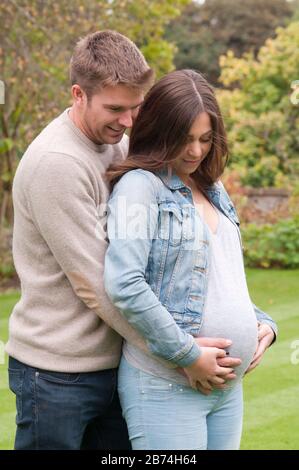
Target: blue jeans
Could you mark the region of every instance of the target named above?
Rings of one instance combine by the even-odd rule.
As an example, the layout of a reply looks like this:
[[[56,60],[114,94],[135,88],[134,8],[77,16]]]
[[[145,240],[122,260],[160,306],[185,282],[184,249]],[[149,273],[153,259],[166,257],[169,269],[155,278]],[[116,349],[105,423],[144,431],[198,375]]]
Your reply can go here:
[[[17,426],[15,442],[15,449],[118,449],[130,449],[126,423],[122,417],[117,390],[117,369],[112,369],[86,373],[65,373],[48,371],[28,366],[10,357],[9,362],[9,387],[16,396],[16,403],[17,411],[16,422]]]
[[[242,429],[243,403],[242,383],[237,384],[232,388],[224,391],[214,390],[208,397],[188,387],[183,386],[146,373],[133,367],[122,356],[118,378],[118,387],[120,400],[124,416],[127,423],[131,442],[133,450],[202,450],[206,449],[223,450],[235,450],[239,448]]]

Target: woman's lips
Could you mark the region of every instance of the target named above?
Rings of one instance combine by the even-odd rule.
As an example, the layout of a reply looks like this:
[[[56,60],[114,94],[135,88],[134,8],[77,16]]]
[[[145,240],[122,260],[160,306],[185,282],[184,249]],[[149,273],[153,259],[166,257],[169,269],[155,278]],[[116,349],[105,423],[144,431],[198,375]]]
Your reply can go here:
[[[190,164],[195,164],[200,163],[200,160],[187,160],[183,159],[184,162]]]

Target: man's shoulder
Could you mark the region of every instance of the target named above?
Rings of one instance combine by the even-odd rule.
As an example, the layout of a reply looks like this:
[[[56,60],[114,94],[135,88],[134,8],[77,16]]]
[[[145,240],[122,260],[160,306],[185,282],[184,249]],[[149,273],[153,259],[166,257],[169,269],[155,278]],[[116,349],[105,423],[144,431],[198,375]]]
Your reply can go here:
[[[72,149],[74,141],[74,136],[70,128],[67,123],[66,116],[67,109],[64,112],[50,122],[36,137],[29,146],[26,153],[38,151],[43,152],[47,152],[70,153]]]

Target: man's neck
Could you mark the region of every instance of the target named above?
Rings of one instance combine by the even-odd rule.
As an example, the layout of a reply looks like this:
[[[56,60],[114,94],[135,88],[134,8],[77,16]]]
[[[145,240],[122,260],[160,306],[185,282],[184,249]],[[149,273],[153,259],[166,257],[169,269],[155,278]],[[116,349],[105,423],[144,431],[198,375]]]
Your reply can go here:
[[[102,145],[102,142],[96,142],[92,135],[89,131],[87,126],[85,125],[80,116],[80,115],[74,106],[72,106],[69,111],[68,114],[69,117],[77,128],[91,141],[97,145]]]
[[[86,133],[82,124],[81,120],[75,110],[74,106],[72,106],[69,111],[68,114],[69,117],[77,128],[86,135]],[[89,137],[88,134],[87,137]]]

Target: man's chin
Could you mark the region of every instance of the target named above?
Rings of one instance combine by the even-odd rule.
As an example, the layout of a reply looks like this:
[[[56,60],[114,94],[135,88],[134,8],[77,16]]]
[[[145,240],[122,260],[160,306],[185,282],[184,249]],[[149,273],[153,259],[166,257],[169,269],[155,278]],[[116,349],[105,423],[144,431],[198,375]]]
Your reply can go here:
[[[111,145],[119,143],[122,139],[124,135],[124,134],[123,132],[120,136],[116,136],[114,137],[110,136],[105,139],[107,141],[104,143],[108,144],[112,144]]]

